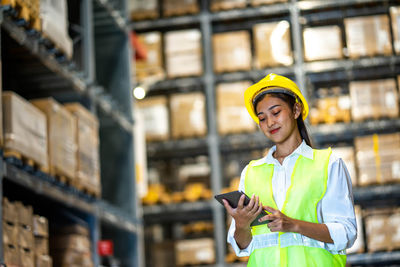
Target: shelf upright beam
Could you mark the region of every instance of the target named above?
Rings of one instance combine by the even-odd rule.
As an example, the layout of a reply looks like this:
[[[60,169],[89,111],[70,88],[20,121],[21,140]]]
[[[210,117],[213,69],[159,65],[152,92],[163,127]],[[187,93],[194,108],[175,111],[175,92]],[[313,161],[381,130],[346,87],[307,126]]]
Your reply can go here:
[[[217,125],[215,107],[215,98],[214,85],[215,79],[213,71],[213,64],[212,39],[211,17],[208,11],[207,1],[201,1],[200,28],[201,26],[202,36],[204,68],[204,73],[205,89],[207,113],[208,127],[208,133],[207,142],[209,157],[211,168],[211,185],[213,193],[216,194],[221,192],[222,186],[221,164],[219,148],[219,138],[217,130]],[[225,250],[225,223],[223,208],[215,201],[212,206],[213,211],[214,233],[217,256],[216,266],[224,266]]]
[[[294,67],[296,82],[305,98],[308,99],[308,92],[306,88],[305,74],[304,67],[303,54],[302,33],[302,29],[300,23],[300,9],[299,11],[297,0],[291,0],[290,7],[289,6],[291,25],[291,29],[292,33],[295,64]]]
[[[94,45],[94,37],[93,14],[93,0],[85,0],[81,2],[81,12],[80,16],[82,20],[83,26],[83,42],[82,46],[83,50],[83,67],[87,84],[91,84],[96,80],[95,73],[95,68]]]

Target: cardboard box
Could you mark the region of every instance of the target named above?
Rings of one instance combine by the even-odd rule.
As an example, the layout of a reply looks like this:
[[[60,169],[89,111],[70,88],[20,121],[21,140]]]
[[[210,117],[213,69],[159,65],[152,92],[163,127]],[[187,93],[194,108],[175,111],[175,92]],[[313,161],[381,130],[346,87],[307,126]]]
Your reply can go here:
[[[73,115],[69,112],[59,103],[52,98],[45,98],[41,99],[37,99],[31,100],[31,103],[45,114],[47,118],[48,153],[50,170],[50,174],[54,175],[60,175],[65,176],[72,180],[75,180],[75,171],[77,163],[76,160],[76,156],[77,146],[75,137],[77,132],[76,121]]]
[[[400,7],[398,6],[393,6],[388,10],[390,10],[390,14],[392,25],[393,37],[394,49],[396,54],[400,54]]]
[[[218,125],[218,130],[220,134],[225,134],[247,132],[251,132],[256,130],[256,125],[252,119],[249,115],[243,103],[243,99],[244,91],[252,84],[248,81],[242,81],[244,82],[228,83],[222,83],[217,86],[216,91],[217,99]]]
[[[77,252],[84,253],[90,253],[91,249],[91,246],[89,238],[85,236],[73,234],[69,235],[57,235],[53,237],[51,237],[50,242],[50,246],[52,250],[73,250]]]
[[[2,95],[3,106],[4,140],[4,146],[5,150],[15,151],[23,156],[32,160],[41,167],[44,172],[48,167],[47,142],[47,123],[45,115],[38,109],[30,103],[15,93],[6,90]]]
[[[151,249],[151,262],[148,262],[149,266],[166,267],[174,267],[176,266],[175,259],[175,252],[171,249],[174,248],[175,242],[173,241],[164,241],[160,243],[156,243],[152,244]]]
[[[350,176],[351,178],[353,188],[354,187],[358,185],[357,181],[357,177],[355,159],[355,153],[354,148],[349,146],[350,147],[340,147],[332,148],[332,152],[338,157],[342,158],[346,166]]]
[[[181,240],[177,241],[175,245],[176,261],[177,266],[192,265],[209,264],[213,264],[215,261],[215,255],[214,240],[210,238],[200,238],[202,239]]]
[[[387,15],[376,15],[372,16],[368,16],[349,18],[345,18],[344,20],[348,50],[350,58],[357,58],[367,56],[386,55],[391,55],[392,53],[391,37],[390,33],[389,20]]]
[[[203,94],[198,92],[194,93],[180,94],[172,95],[170,99],[171,117],[171,123],[172,137],[175,138],[188,137],[203,136],[206,134],[207,130],[205,115],[205,98]]]
[[[24,249],[33,250],[35,244],[33,235],[32,230],[33,229],[22,226],[17,226],[18,236],[17,245],[20,247]]]
[[[11,267],[16,266],[21,266],[20,263],[20,253],[18,247],[11,245],[5,245],[3,246],[4,254],[4,262],[6,265]]]
[[[399,209],[395,209],[392,214],[388,217],[387,226],[387,231],[389,235],[390,240],[389,243],[389,251],[395,250],[400,248],[400,226],[399,228],[400,222],[400,213]]]
[[[26,206],[21,202],[17,201],[16,203],[15,201],[15,208],[17,209],[18,215],[18,224],[21,225],[26,226],[31,230],[33,226],[33,210],[32,206]]]
[[[272,4],[279,3],[288,2],[288,0],[250,0],[252,5],[255,6],[267,4]]]
[[[189,14],[194,14],[199,12],[199,6],[197,0],[163,0],[163,15],[166,16],[171,16]]]
[[[40,237],[36,236],[34,238],[35,247],[34,248],[35,255],[48,255],[49,253],[49,242],[48,238],[44,237]]]
[[[400,133],[395,133],[393,134],[387,134],[357,137],[355,139],[356,156],[358,172],[358,181],[359,185],[365,185],[381,183],[396,182],[400,181]]]
[[[7,198],[4,197],[2,203],[2,212],[3,210],[2,217],[3,221],[13,223],[13,224],[17,224],[18,222],[18,213],[14,202],[10,202]]]
[[[56,251],[52,253],[53,262],[53,266],[62,267],[79,267],[83,266],[88,267],[94,267],[93,262],[91,258],[91,254],[89,253],[82,253],[72,250],[64,250],[60,251]]]
[[[19,266],[24,267],[30,267],[34,266],[35,262],[35,258],[34,255],[33,250],[27,249],[20,247],[19,250],[20,261],[21,265]]]
[[[48,239],[49,233],[49,227],[47,218],[42,216],[37,215],[33,215],[33,232],[34,236],[39,237],[47,237]]]
[[[240,8],[245,8],[247,4],[248,0],[215,0],[210,2],[210,7],[211,11],[216,11],[233,9]]]
[[[73,43],[68,33],[68,29],[69,25],[68,20],[68,8],[67,1],[65,0],[52,1],[48,0],[40,0],[40,15],[42,23],[42,31],[45,35],[48,38],[59,48],[63,51],[68,59],[72,59],[73,49]]]
[[[71,225],[59,226],[57,229],[57,233],[60,235],[81,235],[89,238],[90,234],[89,235],[89,230],[88,228],[78,224],[69,224]]]
[[[142,81],[149,77],[154,76],[159,76],[164,74],[163,65],[162,51],[161,32],[150,32],[148,33],[138,34],[138,39],[143,45],[146,50],[146,59],[136,59],[135,65],[134,63],[135,68],[132,68],[134,74],[135,74],[138,81]]]
[[[335,25],[331,25],[329,26],[323,26],[319,27],[305,28],[303,33],[305,60],[308,61],[320,60],[333,59],[339,59],[344,57],[342,51],[343,47],[342,40],[342,36],[340,27]]]
[[[251,57],[250,37],[249,32],[243,30],[234,32],[220,33],[213,34],[213,39],[214,65],[214,70],[217,72],[228,72],[244,70],[251,70]]]
[[[290,24],[285,20],[279,22],[265,23],[257,24],[253,26],[253,35],[255,50],[255,67],[260,68],[270,67],[274,66],[283,65],[288,66],[293,64],[293,58],[291,46]]]
[[[393,233],[388,233],[387,224],[388,226],[388,219],[391,213],[391,209],[381,209],[377,210],[370,210],[366,212],[364,220],[365,220],[365,228],[368,252],[384,251],[388,249],[390,241],[390,235]]]
[[[366,119],[395,118],[399,116],[399,109],[398,92],[395,79],[382,79],[382,80],[350,82],[350,87],[351,107],[352,117],[354,121],[361,121]]]
[[[14,224],[3,221],[2,223],[3,229],[2,227],[3,239],[3,244],[6,245],[16,245],[18,241],[18,228],[16,224]]]
[[[48,255],[35,255],[35,267],[52,267],[52,258]]]
[[[101,193],[101,190],[99,148],[99,123],[97,118],[85,108],[78,103],[70,103],[65,105],[65,108],[74,116],[77,130],[74,136],[77,149],[75,156],[77,164],[75,170],[75,175],[80,185],[85,188],[89,188],[95,192],[98,197]]]
[[[146,140],[149,141],[158,141],[167,140],[169,137],[169,115],[167,103],[167,98],[163,96],[154,97],[146,98],[142,100],[137,102],[137,106],[143,117],[144,124],[145,128]]]
[[[165,51],[167,75],[171,78],[184,76],[201,75],[203,71],[202,55],[201,34],[200,30],[194,29],[186,30],[172,31],[165,33]]]
[[[346,249],[346,253],[348,254],[359,253],[363,253],[365,250],[365,246],[363,226],[362,213],[361,207],[357,205],[356,207],[355,205],[355,211],[357,226],[357,238],[351,248]]]
[[[158,4],[158,0],[129,0],[128,3],[128,10],[130,15],[133,20],[150,19],[154,19],[159,17],[158,10],[159,5]]]

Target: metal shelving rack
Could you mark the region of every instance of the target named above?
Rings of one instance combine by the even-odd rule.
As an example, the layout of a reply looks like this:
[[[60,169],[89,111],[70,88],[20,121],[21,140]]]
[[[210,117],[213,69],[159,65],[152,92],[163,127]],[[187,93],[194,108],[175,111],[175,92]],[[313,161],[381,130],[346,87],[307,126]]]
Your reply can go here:
[[[19,94],[28,99],[37,96],[52,96],[61,102],[66,101],[80,101],[100,119],[100,158],[102,186],[102,199],[94,199],[68,186],[59,183],[50,177],[28,172],[0,157],[0,197],[4,196],[4,186],[27,192],[27,198],[40,198],[61,210],[65,210],[83,219],[90,227],[93,257],[96,266],[100,264],[97,254],[97,241],[101,238],[113,239],[117,258],[121,259],[122,266],[144,266],[140,256],[141,242],[141,221],[139,217],[135,191],[135,172],[133,167],[133,127],[130,70],[130,58],[131,52],[125,0],[68,0],[68,3],[78,4],[80,13],[80,56],[78,64],[64,59],[52,53],[43,43],[39,35],[19,26],[8,12],[10,7],[0,5],[0,22],[1,30],[0,39],[2,43],[10,41],[16,46],[20,47],[44,70],[46,75],[51,76],[62,90],[43,88],[39,84],[38,91],[22,90]],[[98,80],[99,70],[108,61],[95,52],[102,49],[118,53],[121,60],[113,64],[118,65],[115,71]],[[104,46],[111,44],[97,43],[110,35],[113,43],[113,37],[118,36],[118,46]],[[3,262],[3,253],[2,242],[0,242],[0,262]],[[119,80],[118,84],[112,83],[115,79]],[[114,157],[120,160],[109,160]],[[3,231],[0,226],[0,237]],[[2,213],[0,204],[0,220]],[[114,167],[118,171],[111,171]]]
[[[321,0],[303,1],[289,0],[288,2],[263,6],[217,12],[213,13],[208,9],[209,1],[199,1],[201,13],[190,16],[186,16],[131,22],[131,28],[139,32],[159,31],[164,32],[190,26],[200,28],[202,33],[203,57],[205,69],[203,75],[199,77],[181,78],[162,81],[152,86],[149,92],[149,96],[166,93],[169,88],[195,87],[205,93],[207,105],[208,134],[205,138],[167,141],[151,143],[147,145],[149,161],[154,161],[177,157],[181,157],[208,153],[211,170],[211,185],[214,194],[220,193],[223,177],[221,171],[221,155],[248,150],[261,149],[270,144],[261,132],[224,136],[219,136],[216,130],[216,119],[214,89],[215,84],[222,82],[232,82],[242,80],[248,80],[257,81],[268,73],[273,72],[294,77],[300,88],[309,88],[313,83],[324,82],[329,82],[333,75],[337,81],[351,81],[357,74],[358,69],[366,72],[367,78],[369,74],[368,69],[380,68],[385,70],[373,73],[372,77],[378,77],[385,72],[393,76],[400,73],[400,56],[396,55],[386,57],[378,56],[371,58],[331,60],[312,62],[304,62],[302,34],[302,28],[311,22],[324,20],[324,17],[308,18],[308,14],[329,12],[333,9],[343,10],[352,8],[356,9],[364,5],[380,5],[379,10],[371,13],[380,12],[395,1],[388,0]],[[291,66],[217,74],[213,72],[211,38],[215,25],[221,25],[222,29],[226,22],[257,19],[269,19],[283,17],[291,22],[291,32],[295,63]],[[200,211],[209,210],[212,214],[215,227],[214,236],[216,244],[216,267],[229,266],[233,267],[246,266],[242,263],[234,264],[224,263],[226,232],[222,223],[224,214],[223,209],[214,201],[209,202],[187,203],[176,205],[162,205],[143,208],[144,222],[157,223],[149,218],[159,217],[158,223],[162,223],[168,216],[173,217],[183,213],[192,216]],[[357,123],[337,123],[333,125],[321,125],[309,127],[315,143],[319,146],[325,146],[337,143],[351,143],[355,136],[377,133],[400,131],[400,119],[384,119],[377,121],[369,121]],[[360,204],[365,204],[373,200],[400,202],[400,187],[396,185],[386,185],[354,189],[355,203]],[[400,263],[400,252],[384,252],[380,253],[349,255],[348,262],[355,265]],[[361,16],[372,11],[364,10]],[[303,90],[305,95],[313,92]],[[314,96],[308,95],[309,99]]]

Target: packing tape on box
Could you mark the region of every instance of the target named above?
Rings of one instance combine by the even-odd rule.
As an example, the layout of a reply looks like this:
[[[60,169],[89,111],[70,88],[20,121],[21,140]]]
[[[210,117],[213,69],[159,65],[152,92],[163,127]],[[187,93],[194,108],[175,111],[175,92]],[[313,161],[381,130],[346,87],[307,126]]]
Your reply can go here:
[[[381,160],[379,152],[379,139],[377,134],[374,134],[373,137],[373,148],[375,156],[375,159],[377,179],[378,183],[382,183],[383,181],[382,182],[381,164]]]

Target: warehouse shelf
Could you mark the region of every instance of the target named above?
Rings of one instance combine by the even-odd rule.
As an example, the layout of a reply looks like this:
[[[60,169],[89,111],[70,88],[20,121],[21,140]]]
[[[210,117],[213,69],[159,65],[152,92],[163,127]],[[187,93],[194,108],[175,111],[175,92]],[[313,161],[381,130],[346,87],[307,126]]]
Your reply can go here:
[[[50,199],[63,204],[68,207],[97,216],[104,222],[110,225],[130,232],[135,233],[137,229],[136,224],[132,218],[117,208],[103,201],[99,201],[84,195],[83,195],[74,189],[58,183],[52,179],[47,177],[40,177],[31,174],[7,162],[3,162],[4,177],[9,181],[17,184],[32,191],[36,194]]]
[[[153,20],[147,20],[143,21],[133,22],[131,24],[132,29],[136,31],[146,31],[158,29],[184,26],[198,24],[200,23],[200,18],[199,14],[194,16],[182,16],[178,17],[164,18]]]
[[[195,90],[199,90],[203,87],[204,83],[204,78],[202,77],[183,77],[185,78],[165,79],[157,82],[150,86],[149,90],[149,94],[157,94],[164,93],[162,94],[170,93],[175,89],[183,89],[188,90],[190,89],[191,91]]]
[[[380,252],[370,253],[356,254],[352,254],[347,256],[347,262],[354,265],[365,265],[372,266],[386,264],[395,264],[397,265],[400,261],[400,251],[393,251],[391,252]]]
[[[295,72],[293,67],[270,67],[272,68],[268,68],[260,70],[242,71],[240,72],[224,73],[216,75],[216,82],[231,82],[245,80],[250,80],[257,81],[262,78],[266,75],[270,73],[279,73],[282,75],[291,75]]]
[[[387,184],[385,185],[379,185],[364,187],[354,187],[353,190],[354,200],[356,204],[363,203],[371,203],[371,201],[384,200],[395,200],[399,201],[400,199],[400,184]]]
[[[376,3],[384,3],[390,1],[388,0],[313,0],[311,1],[299,1],[297,4],[298,8],[305,11],[306,10],[312,10],[328,8],[345,7],[347,6],[358,5]]]
[[[130,30],[129,26],[126,19],[122,16],[122,11],[117,10],[109,0],[96,0],[94,1],[95,5],[95,10],[94,14],[95,24],[97,26],[109,26],[111,23],[118,27],[122,32],[128,33]]]
[[[207,153],[207,139],[203,137],[204,138],[196,138],[176,140],[171,140],[159,142],[151,142],[147,144],[147,153],[148,157],[153,159],[158,158],[165,158],[178,157],[183,155],[194,154],[198,154]]]

